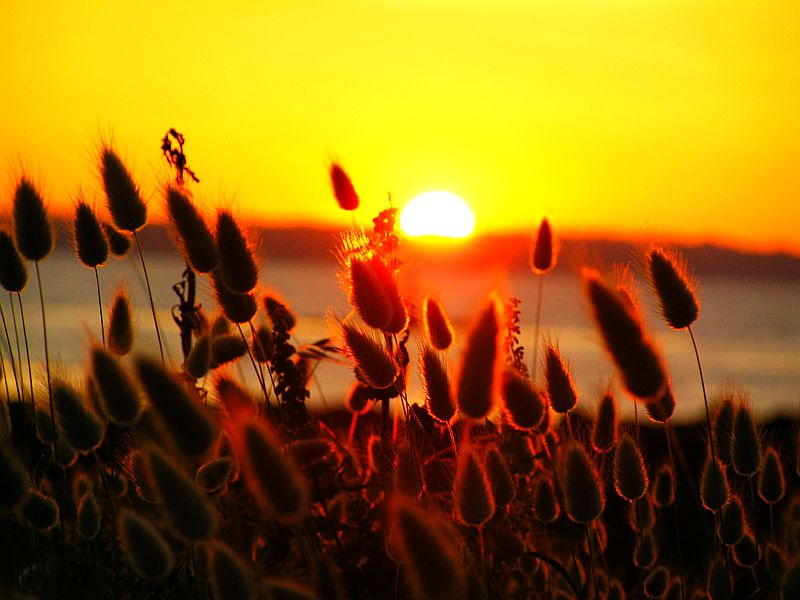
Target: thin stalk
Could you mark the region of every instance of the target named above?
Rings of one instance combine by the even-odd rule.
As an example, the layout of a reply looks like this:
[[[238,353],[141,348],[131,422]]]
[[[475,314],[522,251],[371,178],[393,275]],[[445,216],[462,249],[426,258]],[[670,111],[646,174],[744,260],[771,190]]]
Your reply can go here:
[[[3,309],[2,308],[2,304],[0,304],[0,318],[2,318],[3,327],[5,334],[12,366],[17,394],[17,401],[22,401],[20,390],[19,382],[17,378],[17,370],[13,350],[11,344],[10,337]],[[11,302],[12,309],[13,311],[13,298],[9,292],[9,298]]]
[[[101,297],[101,291],[99,279],[99,275],[97,267],[94,267],[94,271],[96,280],[96,286],[98,303],[100,320],[101,328],[101,333],[102,341],[104,348],[106,345],[104,323],[103,309]]]
[[[7,406],[10,411],[11,402],[10,391],[6,375],[5,366],[5,359],[4,355],[2,351],[2,347],[0,344],[0,375],[2,378],[5,385],[6,394],[7,402]]]
[[[591,524],[590,522],[586,527],[586,535],[589,548],[590,558],[590,566],[595,599],[598,599],[597,566],[593,539],[594,535]]]
[[[19,370],[19,378],[23,403],[25,400],[24,375],[22,363],[22,357],[19,333],[19,329],[17,326],[16,312],[14,307],[13,296],[9,291],[9,299],[11,304],[12,316],[12,320],[14,328],[17,355],[19,362],[18,366]]]
[[[641,564],[640,555],[643,538],[642,532],[639,526],[640,524],[637,507],[635,501],[630,501],[631,509],[633,515],[634,535],[634,548],[638,578],[639,587],[641,588],[641,595],[644,599],[644,581],[643,568]]]
[[[269,403],[268,395],[264,380],[262,378],[249,344],[248,343],[241,325],[237,323],[237,328],[244,343],[256,376],[265,398],[265,403]]]
[[[166,366],[163,348],[155,309],[148,274],[137,231],[133,231],[133,236],[136,243],[144,275],[153,319],[162,362],[162,366]]]
[[[685,598],[685,585],[683,571],[683,563],[682,546],[680,530],[680,522],[678,505],[677,484],[677,475],[668,426],[667,420],[663,424],[665,433],[666,441],[672,474],[673,502],[675,518],[676,535],[678,555],[678,572],[680,581],[681,599]]]
[[[534,340],[532,360],[531,379],[535,384],[538,362],[539,332],[540,325],[541,306],[542,304],[544,275],[539,275],[538,277],[539,281],[534,326]]]
[[[47,378],[48,396],[53,437],[53,442],[52,446],[54,461],[56,461],[56,445],[58,434],[55,422],[51,379],[49,357],[49,348],[48,343],[46,321],[44,300],[40,274],[39,261],[36,261],[35,264],[41,309],[43,332],[43,337],[45,353],[46,374]]]
[[[26,327],[26,321],[23,306],[19,292],[16,293],[20,311],[20,315],[23,331],[24,346],[25,346],[29,380],[34,433],[36,433],[37,426],[35,416],[35,399],[30,356],[28,339]],[[20,363],[20,375],[22,368]]]

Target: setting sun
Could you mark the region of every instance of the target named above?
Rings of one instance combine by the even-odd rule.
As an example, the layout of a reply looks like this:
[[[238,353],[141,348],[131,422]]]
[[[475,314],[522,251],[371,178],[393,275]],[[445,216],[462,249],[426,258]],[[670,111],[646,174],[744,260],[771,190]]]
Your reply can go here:
[[[420,194],[413,198],[403,209],[400,215],[400,227],[410,237],[429,236],[458,239],[467,237],[474,231],[475,219],[472,211],[468,204],[460,197],[447,191],[428,191]]]

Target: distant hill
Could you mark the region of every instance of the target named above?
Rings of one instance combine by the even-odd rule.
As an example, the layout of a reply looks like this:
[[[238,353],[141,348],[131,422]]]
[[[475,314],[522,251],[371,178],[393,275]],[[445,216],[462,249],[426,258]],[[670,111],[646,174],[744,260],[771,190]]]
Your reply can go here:
[[[449,244],[433,245],[408,240],[404,241],[404,249],[411,256],[430,262],[442,262],[457,268],[499,266],[510,268],[526,268],[531,238],[527,235],[515,234],[507,235],[491,234],[473,238],[467,241]],[[752,254],[714,245],[677,246],[697,276],[719,275],[745,277],[792,279],[800,281],[800,258],[785,253],[765,254]],[[299,227],[289,228],[262,228],[257,231],[257,248],[266,259],[318,260],[334,262],[340,231]],[[641,256],[638,246],[627,241],[585,238],[568,238],[559,240],[559,257],[557,269],[576,271],[586,265],[602,268],[639,261]],[[140,239],[150,252],[174,252],[176,247],[170,228],[160,225],[149,225],[141,232]],[[66,226],[60,227],[59,244],[65,246],[70,243]]]

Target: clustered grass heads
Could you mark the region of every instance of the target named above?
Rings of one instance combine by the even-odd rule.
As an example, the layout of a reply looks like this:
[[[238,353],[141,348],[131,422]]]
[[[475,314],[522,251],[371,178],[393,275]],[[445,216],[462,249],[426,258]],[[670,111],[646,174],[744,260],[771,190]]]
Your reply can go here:
[[[138,185],[116,151],[109,146],[104,146],[100,152],[100,172],[107,201],[107,205],[117,228],[131,233],[136,244],[147,288],[151,311],[161,357],[162,366],[165,363],[163,347],[147,269],[138,234],[138,230],[145,226],[147,219],[147,206],[143,199]]]
[[[76,252],[81,263],[93,270],[95,275],[101,328],[101,338],[105,346],[105,332],[99,276],[97,268],[105,264],[108,258],[109,250],[108,240],[101,224],[93,209],[80,196],[77,203],[73,223],[73,234]]]
[[[495,406],[496,385],[500,338],[500,321],[498,301],[493,295],[482,307],[467,336],[457,376],[457,402],[459,410],[466,416],[476,420],[486,417]]]
[[[165,189],[166,203],[170,220],[177,233],[185,258],[192,269],[200,273],[208,273],[219,265],[219,254],[216,241],[208,226],[202,216],[188,196],[185,190],[177,188],[173,185],[167,185]]]
[[[619,370],[626,388],[635,397],[646,402],[655,399],[666,383],[665,369],[659,353],[645,330],[640,316],[627,298],[608,286],[595,270],[585,269],[583,273],[584,284],[591,306],[593,316],[602,336],[606,348]]]

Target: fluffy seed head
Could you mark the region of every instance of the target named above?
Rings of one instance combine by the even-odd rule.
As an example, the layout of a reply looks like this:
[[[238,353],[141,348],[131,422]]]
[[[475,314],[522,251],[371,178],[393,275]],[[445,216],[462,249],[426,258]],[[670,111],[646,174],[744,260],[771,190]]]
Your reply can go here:
[[[592,445],[595,451],[599,453],[604,453],[609,451],[617,444],[618,429],[618,408],[614,395],[609,391],[602,396],[597,409],[597,416],[592,429]]]
[[[726,465],[730,465],[732,460],[731,451],[731,442],[734,416],[736,411],[736,407],[732,396],[726,395],[723,399],[716,412],[714,419],[713,426],[716,455],[721,462]]]
[[[718,526],[718,535],[723,544],[730,546],[737,544],[745,535],[746,525],[744,510],[740,499],[736,496],[732,496],[728,502],[720,511],[720,518]]]
[[[79,259],[84,265],[90,268],[95,268],[104,264],[108,260],[109,247],[107,239],[100,222],[92,208],[84,200],[79,200],[76,209],[73,226],[75,249]]]
[[[82,496],[78,505],[77,512],[77,526],[80,536],[85,539],[93,539],[99,532],[101,524],[101,513],[97,501],[91,491]]]
[[[21,462],[13,451],[4,443],[0,443],[0,515],[16,512],[25,502],[29,492],[29,477]]]
[[[60,427],[70,445],[80,452],[86,453],[94,451],[102,442],[106,431],[102,421],[85,405],[83,400],[74,389],[62,382],[56,382],[53,386],[53,402]]]
[[[197,337],[186,360],[185,367],[186,373],[195,379],[199,379],[203,377],[208,373],[211,363],[211,335],[207,332]]]
[[[465,448],[459,456],[459,462],[454,486],[455,494],[455,502],[459,519],[464,525],[480,526],[490,519],[495,511],[495,504],[490,485],[487,479],[484,468],[475,452],[470,448]]]
[[[577,395],[570,371],[563,360],[557,347],[549,343],[546,348],[544,357],[546,386],[550,405],[555,412],[564,414],[574,409],[577,404]]]
[[[258,413],[258,407],[256,402],[246,389],[232,378],[225,376],[218,376],[215,381],[215,385],[220,403],[224,409],[225,414],[237,423],[246,420],[254,419]]]
[[[310,496],[308,485],[291,457],[282,453],[276,434],[263,423],[255,421],[245,422],[239,433],[239,460],[246,472],[251,490],[259,503],[269,515],[287,525],[300,523],[307,513]]]
[[[454,599],[461,597],[465,584],[464,570],[459,561],[460,550],[452,538],[444,534],[443,528],[411,501],[396,497],[390,504],[390,528],[392,539],[396,541],[397,548],[415,597],[436,600]]]
[[[781,600],[789,600],[800,597],[800,557],[797,557],[788,569],[786,570],[781,587]]]
[[[162,512],[172,532],[187,543],[191,543],[209,539],[215,532],[217,525],[217,519],[215,511],[204,494],[191,478],[172,460],[156,447],[152,446],[144,450],[146,468],[149,482],[155,492]]]
[[[36,261],[43,259],[52,251],[54,244],[54,238],[51,224],[45,208],[41,194],[34,185],[27,177],[22,176],[17,184],[13,200],[13,209],[17,247],[22,255],[29,260]]]
[[[731,597],[731,592],[733,588],[726,563],[722,558],[718,557],[712,563],[709,568],[706,587],[706,592],[708,600],[729,600]]]
[[[661,508],[668,507],[674,502],[673,473],[670,465],[664,464],[659,470],[656,475],[652,485],[652,499],[654,504]]]
[[[488,451],[486,455],[485,464],[486,475],[492,491],[492,496],[497,506],[506,506],[513,500],[516,495],[516,487],[514,479],[502,454],[498,448],[493,446]]]
[[[639,544],[634,547],[633,557],[633,563],[638,567],[645,569],[651,568],[655,563],[658,557],[658,550],[653,532],[649,529],[645,529],[641,531]]]
[[[13,240],[9,234],[4,231],[0,231],[0,284],[7,292],[19,292],[23,290],[27,282],[27,270]]]
[[[213,541],[208,545],[211,586],[215,600],[235,599],[240,600],[255,600],[258,596],[258,591],[252,570],[239,555],[223,542]]]
[[[644,583],[644,589],[645,595],[649,598],[662,598],[666,591],[670,576],[669,572],[664,566],[659,566],[652,570],[646,577]]]
[[[113,300],[109,318],[108,333],[108,347],[111,352],[117,356],[124,356],[132,350],[134,333],[133,334],[132,316],[130,302],[127,294],[121,287],[116,293]]]
[[[354,363],[357,371],[372,388],[383,389],[389,387],[394,381],[397,374],[394,363],[388,353],[368,334],[360,328],[350,323],[341,323],[341,330],[347,353]]]
[[[560,514],[560,510],[552,480],[546,476],[542,476],[535,480],[533,491],[533,509],[534,515],[541,523],[550,523],[555,521]]]
[[[455,414],[456,408],[455,401],[446,368],[437,352],[430,346],[424,346],[420,353],[420,372],[424,390],[426,407],[430,415],[439,422],[449,422]]]
[[[249,322],[257,312],[257,306],[255,298],[252,293],[241,294],[233,292],[224,284],[220,272],[220,268],[212,270],[212,281],[214,294],[217,304],[222,311],[225,317],[232,322],[240,324]]]
[[[170,374],[159,363],[139,355],[135,360],[135,369],[141,384],[152,406],[166,429],[181,451],[190,455],[200,454],[209,448],[216,438],[216,427],[194,392],[190,393],[187,386]]]
[[[59,515],[59,506],[53,498],[45,495],[37,490],[31,490],[22,508],[22,514],[33,529],[37,531],[46,531],[50,529],[57,523]]]
[[[544,416],[547,405],[546,400],[529,379],[520,374],[517,370],[510,367],[505,367],[501,381],[501,395],[504,405],[506,414],[514,427],[524,430],[533,428],[540,424]]]
[[[569,519],[579,523],[590,523],[600,516],[605,506],[605,495],[598,474],[587,453],[582,446],[573,442],[564,449],[559,464],[561,483],[561,488],[564,494],[564,507]]]
[[[121,542],[126,554],[127,560],[130,565],[139,576],[148,580],[159,580],[165,578],[172,570],[174,566],[174,555],[160,533],[149,521],[127,509],[123,508],[120,513],[118,527]]]
[[[440,303],[428,295],[425,299],[423,307],[423,320],[425,327],[427,338],[432,346],[439,350],[444,350],[450,347],[454,339],[454,335],[452,326]]]
[[[394,488],[397,493],[408,498],[416,498],[422,490],[422,483],[414,452],[409,444],[403,444],[398,447],[393,480]]]
[[[272,359],[274,347],[272,330],[267,326],[260,326],[255,329],[255,335],[251,343],[253,356],[256,361],[260,363],[267,363]]]
[[[702,475],[701,486],[701,500],[705,508],[713,512],[715,512],[727,503],[729,496],[727,477],[726,478],[724,467],[717,458],[716,462],[709,456],[705,464]]]
[[[760,557],[760,549],[755,539],[755,535],[751,531],[747,530],[741,540],[733,546],[733,555],[734,561],[738,566],[746,568],[751,568],[758,564]]]
[[[459,410],[465,415],[473,419],[482,419],[490,413],[495,404],[495,384],[499,352],[500,330],[500,313],[497,299],[492,297],[480,311],[468,334],[463,352],[457,377],[457,402]]]
[[[356,380],[351,386],[348,391],[345,398],[345,406],[349,412],[358,415],[366,414],[373,407],[375,393],[374,389],[367,385],[361,382]]]
[[[214,269],[219,263],[219,254],[216,241],[205,221],[193,203],[184,192],[172,185],[167,185],[165,192],[166,200],[169,217],[178,235],[183,252],[189,265],[196,271],[200,273],[207,273]]]
[[[762,500],[768,504],[776,504],[782,500],[785,494],[786,488],[784,473],[779,454],[774,447],[769,446],[764,454],[762,467],[759,474],[758,485],[758,493]]]
[[[666,377],[661,358],[644,330],[640,317],[622,296],[607,286],[596,271],[584,270],[583,276],[585,288],[591,304],[594,319],[599,328],[606,348],[621,373],[626,389],[633,395],[645,401],[654,399],[665,385]]]
[[[383,264],[379,258],[365,259],[354,257],[349,262],[350,303],[355,307],[360,317],[367,325],[376,329],[383,329],[391,321],[394,310],[390,296],[383,279],[379,275],[378,270]]]
[[[542,275],[550,271],[555,267],[557,254],[555,250],[552,230],[548,220],[545,217],[540,223],[535,241],[531,249],[529,260],[531,269],[535,274]]]
[[[330,166],[329,173],[334,196],[341,208],[350,211],[355,210],[359,205],[359,197],[355,190],[350,178],[343,168],[337,162],[332,162]]]
[[[258,282],[258,268],[252,251],[244,234],[230,211],[226,210],[219,210],[217,214],[216,233],[216,240],[219,251],[219,269],[221,282],[231,291],[240,294],[247,294],[255,288]]]
[[[640,449],[633,437],[625,432],[620,439],[616,449],[614,460],[614,473],[615,487],[620,496],[629,501],[634,501],[644,496],[648,483],[648,478]]]
[[[118,229],[129,232],[134,232],[146,224],[147,216],[147,207],[141,196],[139,188],[128,169],[114,150],[107,146],[100,151],[100,170],[106,195],[108,208]]]
[[[113,423],[122,427],[127,427],[135,424],[140,418],[143,408],[142,402],[130,376],[110,352],[102,347],[96,346],[91,350],[91,359],[92,375],[99,391],[100,406],[108,419]]]
[[[247,344],[240,335],[231,334],[227,335],[222,335],[212,338],[210,347],[211,353],[211,361],[212,369],[227,363],[235,361],[246,354],[248,349]]]
[[[78,453],[66,440],[64,436],[60,436],[56,442],[56,460],[59,465],[66,468],[71,467],[78,460]]]
[[[649,251],[647,258],[647,266],[649,279],[658,297],[663,318],[673,329],[682,329],[691,325],[698,318],[699,306],[693,289],[693,285],[686,273],[686,269],[675,257],[670,255],[662,249],[656,248]]]
[[[199,467],[195,475],[195,480],[202,490],[208,493],[212,493],[220,490],[227,484],[234,472],[234,462],[231,456],[225,456],[208,461]]]
[[[737,474],[748,477],[755,475],[759,470],[761,462],[761,447],[759,434],[750,408],[742,403],[737,409],[733,423],[731,442],[731,455],[733,468]]]
[[[672,388],[668,380],[662,389],[655,397],[654,401],[645,404],[645,408],[648,415],[654,422],[664,423],[670,418],[674,412],[676,404]]]
[[[127,235],[119,231],[110,224],[103,222],[103,229],[108,240],[110,252],[119,258],[126,256],[131,247],[131,242]]]

